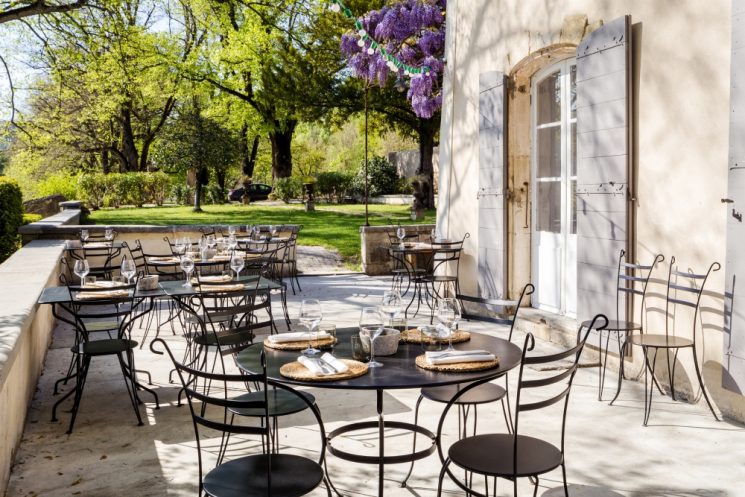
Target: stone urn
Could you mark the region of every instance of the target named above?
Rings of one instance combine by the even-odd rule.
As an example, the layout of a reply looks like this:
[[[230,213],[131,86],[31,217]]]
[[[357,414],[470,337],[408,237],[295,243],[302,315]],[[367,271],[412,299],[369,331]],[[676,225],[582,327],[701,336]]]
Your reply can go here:
[[[308,212],[315,211],[314,182],[308,182],[303,184],[306,196],[305,211]]]

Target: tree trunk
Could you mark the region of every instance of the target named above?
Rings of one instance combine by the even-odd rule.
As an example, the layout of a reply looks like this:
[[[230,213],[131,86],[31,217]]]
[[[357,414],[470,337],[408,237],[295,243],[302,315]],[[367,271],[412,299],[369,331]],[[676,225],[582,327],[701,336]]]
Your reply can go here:
[[[427,209],[434,207],[434,195],[433,158],[435,142],[435,135],[436,131],[431,126],[427,126],[426,123],[421,123],[418,132],[419,141],[420,163],[417,171],[417,175],[426,178],[429,184],[428,194],[424,201]]]
[[[217,183],[220,189],[223,196],[225,196],[226,188],[226,176],[227,172],[223,169],[218,169],[215,171],[216,179]]]
[[[148,168],[149,148],[153,140],[150,139],[143,142],[142,149],[140,155],[139,162],[139,166],[138,170],[145,172],[149,169]]]
[[[137,171],[139,163],[137,149],[135,143],[131,120],[131,113],[129,109],[126,108],[122,110],[121,129],[121,151],[124,158],[124,167],[126,172]]]
[[[279,178],[290,177],[292,173],[292,163],[291,144],[296,122],[288,123],[287,128],[282,131],[277,130],[270,132],[269,137],[272,148],[272,174],[275,179]]]
[[[198,179],[195,186],[194,203],[193,212],[202,212],[201,204],[202,190],[202,184]]]
[[[242,171],[244,175],[252,178],[253,176],[256,163],[256,159],[258,151],[259,141],[260,138],[258,134],[254,136],[254,137],[250,153],[243,156],[242,167]],[[248,138],[246,135],[243,142],[246,146],[247,144]]]
[[[104,175],[105,174],[109,174],[111,171],[111,161],[110,157],[109,150],[105,149],[101,152],[101,162]]]

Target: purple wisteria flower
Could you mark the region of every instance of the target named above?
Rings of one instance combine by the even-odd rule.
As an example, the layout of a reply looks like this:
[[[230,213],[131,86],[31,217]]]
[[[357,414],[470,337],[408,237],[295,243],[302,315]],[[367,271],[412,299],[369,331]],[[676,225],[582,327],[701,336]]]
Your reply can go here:
[[[350,31],[342,36],[340,48],[355,76],[384,87],[390,77],[403,78],[404,69],[399,67],[398,73],[389,64],[380,48],[411,68],[429,68],[419,73],[410,74],[407,96],[416,115],[422,118],[431,118],[440,108],[442,103],[441,84],[444,69],[445,27],[446,0],[400,0],[377,11],[370,11],[359,20],[365,32],[376,40],[366,39],[357,31]],[[381,45],[375,46],[375,41]]]

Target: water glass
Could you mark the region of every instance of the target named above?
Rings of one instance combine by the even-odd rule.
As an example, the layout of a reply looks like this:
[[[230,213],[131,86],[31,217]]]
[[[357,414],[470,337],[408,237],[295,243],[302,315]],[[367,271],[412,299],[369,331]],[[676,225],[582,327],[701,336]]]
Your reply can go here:
[[[461,316],[460,308],[456,299],[452,298],[442,298],[437,300],[436,305],[436,316],[439,321],[449,329],[449,339],[448,350],[454,350],[452,346],[452,336]]]
[[[91,287],[95,286],[96,282],[96,276],[85,276],[82,281],[82,286],[87,287]]]
[[[113,239],[114,238],[113,229],[109,228],[108,227],[105,231],[105,239],[107,242],[111,242]]]
[[[353,335],[351,338],[352,358],[357,361],[364,362],[369,361],[370,356],[368,347],[367,348],[359,335]]]
[[[403,332],[407,330],[407,320],[405,316],[400,315],[390,320],[390,327],[399,331]]]
[[[382,332],[384,327],[381,315],[377,308],[371,307],[362,308],[359,325],[360,331],[360,337],[369,338],[370,342],[370,360],[368,363],[368,367],[372,368],[384,366],[382,363],[375,361],[374,354],[374,341]]]
[[[230,265],[231,269],[235,272],[235,277],[238,281],[240,274],[241,270],[244,268],[245,262],[244,258],[242,253],[234,253],[231,258]]]
[[[307,329],[308,337],[308,347],[303,351],[303,355],[310,356],[320,353],[320,350],[314,347],[312,341],[316,327],[318,326],[322,319],[321,303],[316,299],[304,299],[301,303],[299,319],[300,323],[304,325]]]
[[[406,236],[406,232],[404,228],[400,226],[396,229],[396,234],[399,240],[400,244],[400,245],[403,249],[404,246],[404,240]]]
[[[228,225],[228,231],[229,235],[234,236],[235,236],[236,232],[236,227],[233,225]]]
[[[187,254],[181,255],[180,265],[181,269],[185,272],[185,282],[184,287],[192,287],[191,280],[191,274],[194,269],[194,262],[192,258]]]
[[[320,332],[326,332],[332,339],[331,348],[333,354],[333,349],[336,343],[337,338],[336,331],[336,324],[323,324],[319,325],[318,330]]]
[[[131,285],[131,279],[136,273],[136,266],[133,260],[129,259],[128,260],[126,256],[122,258],[121,265],[121,275],[127,278],[127,283]]]
[[[84,284],[84,280],[86,276],[90,271],[89,264],[86,259],[79,259],[75,261],[73,269],[74,273],[78,276],[82,286]]]
[[[388,317],[389,323],[392,323],[393,319],[399,316],[403,308],[401,296],[398,290],[390,290],[384,292],[380,307],[380,312]]]
[[[80,235],[81,241],[86,244],[89,238],[89,231],[86,229],[82,229]]]

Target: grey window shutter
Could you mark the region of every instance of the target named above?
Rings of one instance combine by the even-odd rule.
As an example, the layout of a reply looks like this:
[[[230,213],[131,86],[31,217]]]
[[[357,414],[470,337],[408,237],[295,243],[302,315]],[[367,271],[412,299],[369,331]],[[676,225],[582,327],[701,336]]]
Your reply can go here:
[[[745,223],[742,216],[745,211],[745,4],[740,0],[732,0],[732,26],[730,112],[728,192],[727,215],[727,225],[725,315],[724,353],[723,358],[725,372],[723,376],[723,387],[736,392],[745,391],[745,302],[745,256],[743,249],[745,245]]]
[[[479,292],[482,297],[505,297],[506,246],[505,189],[505,134],[506,130],[505,83],[504,73],[496,71],[480,73],[479,82],[479,188],[478,197],[479,219],[478,254],[478,274]]]
[[[602,26],[586,37],[577,48],[577,74],[576,78],[577,108],[577,312],[578,321],[589,319],[599,312],[606,313],[610,319],[616,319],[616,279],[618,258],[621,249],[627,249],[628,235],[627,219],[629,206],[630,162],[630,74],[630,16],[624,16]],[[626,308],[622,302],[621,311]]]

